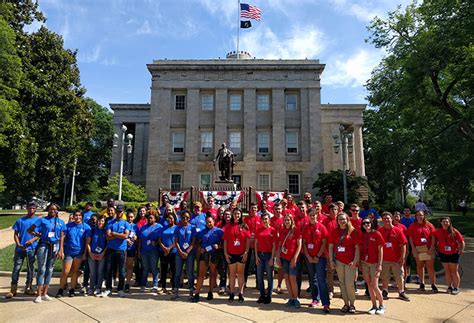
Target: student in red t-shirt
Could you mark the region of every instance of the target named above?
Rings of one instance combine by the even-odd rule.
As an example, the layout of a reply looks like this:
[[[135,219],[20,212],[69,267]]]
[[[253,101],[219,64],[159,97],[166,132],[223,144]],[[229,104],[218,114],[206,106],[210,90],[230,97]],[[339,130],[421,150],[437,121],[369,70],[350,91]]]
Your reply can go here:
[[[233,302],[235,295],[234,291],[235,289],[235,280],[236,274],[238,281],[239,301],[241,304],[244,300],[243,296],[244,284],[244,271],[250,245],[250,234],[246,225],[243,221],[241,209],[236,208],[233,212],[231,223],[226,226],[224,230],[223,240],[224,242],[224,254],[228,264],[229,276],[229,302]]]
[[[342,297],[344,301],[344,305],[341,310],[344,313],[355,313],[355,292],[354,279],[359,260],[359,232],[353,228],[351,223],[350,223],[348,215],[344,213],[340,213],[337,217],[338,226],[330,233],[329,242],[329,260],[331,269],[336,270],[338,275]]]
[[[330,235],[333,230],[337,228],[337,222],[336,218],[338,213],[338,209],[336,205],[332,202],[329,206],[327,215],[322,221],[322,223],[326,228],[329,234]],[[327,264],[327,273],[326,278],[328,287],[329,297],[331,299],[332,299],[334,291],[334,270],[335,269],[331,268],[329,261]]]
[[[458,271],[460,255],[464,252],[465,244],[464,239],[460,232],[452,226],[451,219],[448,217],[444,217],[440,219],[441,228],[437,229],[435,235],[438,254],[445,271],[446,280],[448,287],[447,292],[456,296],[459,292],[460,276]]]
[[[427,268],[431,283],[431,288],[434,293],[438,292],[436,285],[436,277],[434,267],[435,245],[435,240],[433,237],[436,230],[432,224],[426,220],[426,217],[423,211],[417,211],[415,215],[416,221],[410,225],[407,231],[407,236],[409,237],[409,241],[412,248],[413,255],[416,260],[417,270],[420,280],[420,284],[419,291],[425,291],[424,276],[424,269]]]
[[[206,214],[209,213],[211,214],[214,220],[217,220],[219,206],[215,204],[215,200],[214,197],[210,196],[209,196],[207,200],[207,202],[204,209],[201,211]]]
[[[261,218],[264,225],[257,229],[255,243],[255,248],[257,271],[257,285],[260,292],[260,298],[256,301],[259,303],[270,304],[271,302],[273,287],[273,266],[277,248],[276,244],[278,240],[278,234],[275,228],[270,225],[270,217],[268,213],[264,213]],[[264,272],[267,272],[268,289],[267,293],[265,292],[264,281]]]
[[[364,279],[367,284],[372,304],[372,308],[368,310],[368,314],[378,314],[383,315],[385,312],[385,308],[383,304],[383,298],[380,290],[378,286],[379,277],[382,270],[383,250],[384,240],[380,232],[379,233],[373,225],[373,222],[368,219],[364,219],[362,222],[362,234],[360,246],[361,252],[361,266]],[[379,302],[379,306],[377,306],[377,301]]]
[[[227,284],[227,280],[228,264],[224,256],[224,252],[223,247],[217,250],[218,255],[219,259],[218,267],[219,279],[219,290],[218,295],[224,295],[225,293]],[[230,223],[232,218],[232,214],[230,210],[223,208],[224,210],[221,221],[214,226],[221,228],[225,233],[225,227]]]
[[[262,225],[261,221],[261,217],[257,214],[258,210],[258,207],[256,203],[250,203],[249,213],[248,216],[244,217],[244,221],[247,226],[248,230],[250,234],[250,239],[249,252],[245,266],[244,274],[244,278],[245,286],[247,286],[247,282],[249,274],[250,268],[256,268],[255,261],[255,254],[254,250],[255,239],[255,235],[258,229]]]
[[[328,215],[329,214],[329,210],[330,206],[333,202],[333,197],[330,195],[326,195],[325,198],[324,203],[322,205],[322,212],[324,215]]]
[[[290,211],[293,216],[295,216],[296,215],[298,211],[298,207],[295,202],[294,199],[294,197],[290,194],[288,194],[286,199],[288,203],[286,206],[286,211]]]
[[[405,292],[404,283],[404,267],[407,249],[407,240],[402,230],[393,224],[392,214],[388,212],[383,212],[382,214],[383,226],[378,229],[385,241],[383,248],[383,260],[381,277],[382,279],[382,295],[384,299],[388,299],[388,288],[391,274],[392,273],[397,285],[399,294],[399,298],[406,301],[410,300]]]
[[[353,203],[355,204],[351,204],[350,209],[350,213],[351,217],[350,220],[353,227],[361,233],[362,225],[362,218],[359,217],[360,209],[360,208],[357,204]]]
[[[320,202],[318,201],[316,201],[312,204],[314,204],[314,208],[316,212],[316,221],[324,225],[324,221],[327,221],[327,216],[322,214],[322,207]]]
[[[279,203],[276,203],[274,207],[274,215],[270,220],[270,225],[275,228],[278,235],[284,226],[283,206]],[[275,268],[277,271],[277,287],[275,292],[278,294],[282,294],[283,292],[281,288],[282,282],[284,278],[284,273],[282,268],[276,264]]]
[[[301,233],[295,225],[294,217],[288,213],[284,217],[284,226],[280,232],[279,237],[279,246],[277,254],[278,256],[278,262],[283,269],[287,288],[289,296],[289,300],[286,304],[287,307],[291,307],[300,308],[301,306],[298,296],[298,289],[296,276],[297,276],[298,267],[297,265],[302,245],[302,240]]]

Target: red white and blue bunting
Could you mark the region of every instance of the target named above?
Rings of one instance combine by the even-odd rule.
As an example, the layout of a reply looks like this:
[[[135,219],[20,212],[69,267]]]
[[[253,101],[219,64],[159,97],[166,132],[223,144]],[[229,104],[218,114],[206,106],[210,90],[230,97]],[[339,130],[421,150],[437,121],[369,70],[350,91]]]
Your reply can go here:
[[[285,192],[267,192],[268,194],[268,200],[272,201],[274,203],[278,203],[283,199],[284,193]],[[256,195],[258,203],[259,204],[262,199],[264,191],[256,191]]]
[[[233,202],[240,202],[244,196],[244,191],[200,191],[200,194],[203,200],[203,201],[207,201],[208,197],[212,196],[215,200],[215,204],[221,206],[227,207]]]
[[[181,202],[188,199],[189,191],[162,191],[160,195],[165,196],[169,204],[171,204],[175,209],[179,209],[180,205]]]

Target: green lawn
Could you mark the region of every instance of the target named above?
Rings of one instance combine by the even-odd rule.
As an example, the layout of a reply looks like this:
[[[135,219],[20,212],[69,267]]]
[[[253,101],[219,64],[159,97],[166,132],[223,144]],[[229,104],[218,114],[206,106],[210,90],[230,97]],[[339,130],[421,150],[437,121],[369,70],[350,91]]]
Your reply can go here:
[[[0,229],[11,228],[15,222],[21,215],[0,215]]]
[[[436,211],[433,216],[429,220],[437,227],[439,227],[439,223],[438,219],[445,216],[449,216],[451,218],[453,226],[457,229],[464,235],[471,236],[469,237],[474,237],[474,214],[472,211],[467,213],[465,217],[459,212]]]
[[[3,209],[5,210],[0,210],[0,215],[5,215],[3,214],[10,215],[17,215],[26,214],[26,210],[19,210]]]
[[[0,250],[0,271],[4,271],[11,272],[13,268],[13,257],[14,253],[15,245],[11,245],[5,248],[1,249]],[[62,261],[56,259],[54,267],[54,271],[60,272],[62,269]],[[24,262],[22,270],[24,272],[26,272],[26,263]],[[37,268],[37,264],[35,262],[35,268]]]

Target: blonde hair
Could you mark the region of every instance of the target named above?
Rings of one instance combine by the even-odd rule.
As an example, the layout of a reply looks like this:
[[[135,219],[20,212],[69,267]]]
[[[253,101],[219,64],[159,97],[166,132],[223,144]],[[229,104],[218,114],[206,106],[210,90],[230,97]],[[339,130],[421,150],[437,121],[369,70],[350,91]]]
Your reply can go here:
[[[336,220],[337,222],[340,216],[344,216],[345,217],[347,221],[348,235],[349,235],[354,231],[354,227],[352,225],[351,220],[350,222],[349,217],[346,213],[342,212],[336,216]],[[338,228],[340,228],[339,223],[337,223]]]
[[[295,226],[295,222],[292,214],[290,213],[286,213],[284,216],[284,218],[289,217],[291,220],[291,224],[290,229],[294,229],[296,225]]]

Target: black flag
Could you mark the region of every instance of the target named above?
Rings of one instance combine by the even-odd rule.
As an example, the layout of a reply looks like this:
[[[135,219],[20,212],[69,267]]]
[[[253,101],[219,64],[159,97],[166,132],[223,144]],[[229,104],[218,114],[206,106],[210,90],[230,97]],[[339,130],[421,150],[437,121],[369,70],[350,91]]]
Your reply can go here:
[[[240,28],[248,28],[252,27],[251,21],[240,21]]]

